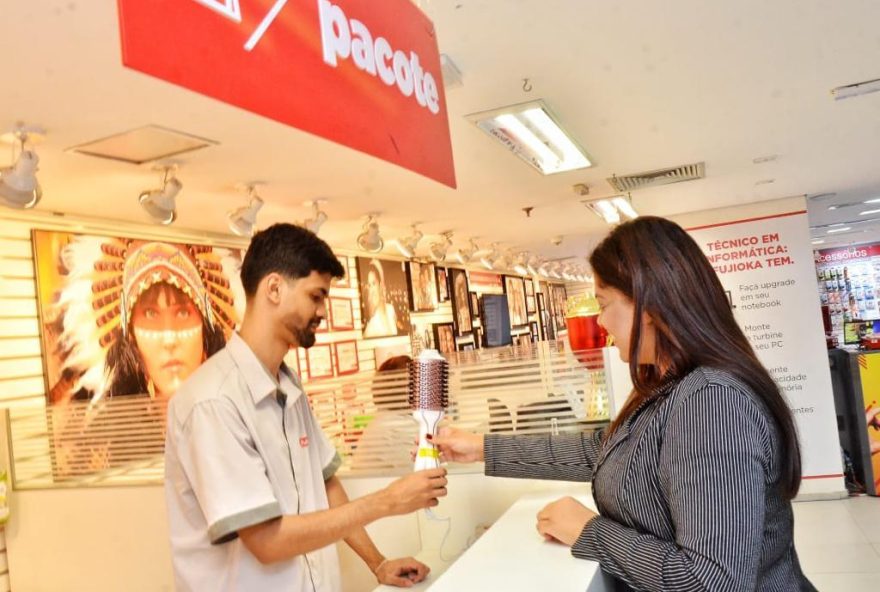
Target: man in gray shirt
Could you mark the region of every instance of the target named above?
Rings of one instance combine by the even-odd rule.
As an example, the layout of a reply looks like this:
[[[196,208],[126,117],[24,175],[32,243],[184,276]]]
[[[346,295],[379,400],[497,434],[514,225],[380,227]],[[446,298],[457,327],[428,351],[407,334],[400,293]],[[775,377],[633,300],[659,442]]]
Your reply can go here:
[[[282,361],[291,348],[313,346],[316,329],[325,315],[325,304],[331,280],[345,272],[326,243],[304,228],[279,223],[254,236],[244,259],[241,273],[248,306],[239,331],[222,350],[205,362],[180,388],[169,404],[165,457],[166,473],[165,486],[176,587],[178,591],[236,590],[337,592],[342,589],[335,543],[342,539],[362,558],[381,583],[408,586],[427,577],[428,567],[412,558],[386,560],[368,536],[363,526],[381,518],[437,505],[439,497],[446,495],[445,468],[413,473],[372,494],[350,501],[335,473],[341,460],[315,420],[298,378]]]

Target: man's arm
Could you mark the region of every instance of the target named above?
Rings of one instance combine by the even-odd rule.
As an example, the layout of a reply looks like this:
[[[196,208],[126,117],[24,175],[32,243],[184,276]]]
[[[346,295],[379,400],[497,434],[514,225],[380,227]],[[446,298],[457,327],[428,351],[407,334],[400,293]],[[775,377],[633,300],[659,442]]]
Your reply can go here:
[[[352,534],[344,539],[351,549],[358,554],[380,583],[403,587],[410,587],[413,583],[423,581],[431,569],[427,566],[411,557],[388,560],[380,553],[364,527],[355,530]],[[343,506],[350,501],[339,479],[334,476],[325,482],[330,507]]]
[[[342,503],[334,484],[328,487],[328,498],[332,488],[336,504],[330,499],[330,509],[301,515],[287,515],[239,530],[238,534],[246,548],[263,564],[269,564],[289,559],[324,547],[343,539],[355,538],[356,543],[362,541],[359,531],[370,541],[362,527],[382,517],[407,513],[439,504],[437,498],[446,495],[446,470],[442,468],[417,472],[397,480],[386,488],[350,502],[340,484],[338,488],[346,498]],[[370,542],[373,551],[381,557],[374,545]]]

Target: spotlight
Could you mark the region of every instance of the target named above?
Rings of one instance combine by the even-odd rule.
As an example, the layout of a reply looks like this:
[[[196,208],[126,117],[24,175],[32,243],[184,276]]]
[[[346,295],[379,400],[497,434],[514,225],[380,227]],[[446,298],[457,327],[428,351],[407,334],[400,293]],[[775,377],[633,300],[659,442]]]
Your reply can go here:
[[[369,252],[380,252],[384,246],[384,242],[380,235],[378,223],[375,220],[375,216],[369,215],[363,226],[363,232],[356,238],[357,245],[361,250]]]
[[[254,233],[257,214],[264,204],[263,201],[257,193],[254,185],[248,185],[247,188],[248,205],[238,208],[233,211],[229,212],[227,216],[230,229],[236,234],[240,236],[251,237]]]
[[[182,184],[174,175],[173,171],[174,167],[166,166],[159,170],[164,170],[163,185],[161,189],[145,191],[140,194],[139,202],[143,208],[154,222],[165,225],[173,223],[177,219],[176,204],[176,197],[182,188]]]
[[[313,200],[304,204],[313,208],[314,216],[310,219],[304,220],[301,225],[315,234],[317,235],[322,225],[327,221],[328,217],[326,213],[320,209],[321,203],[324,203],[324,200]]]
[[[457,250],[453,256],[460,264],[464,265],[470,262],[470,261],[474,255],[479,249],[475,239],[471,238],[469,241],[469,247],[463,249],[461,248]]]
[[[20,122],[9,134],[4,135],[4,139],[8,138],[14,143],[20,143],[20,152],[18,157],[10,168],[0,169],[0,204],[11,208],[22,209],[29,209],[35,207],[39,202],[42,196],[42,191],[36,176],[38,168],[39,158],[34,151],[25,149],[30,133],[34,134],[38,137],[44,133],[41,127],[35,126],[26,126]]]
[[[411,258],[415,256],[416,247],[423,236],[423,232],[418,229],[416,224],[412,224],[412,233],[410,236],[397,238],[394,244],[402,255],[407,258]]]
[[[480,259],[480,263],[487,269],[492,271],[495,267],[495,262],[499,259],[500,255],[498,248],[498,243],[492,243],[491,248],[487,251],[481,254]]]
[[[430,253],[432,258],[437,262],[443,262],[446,258],[449,249],[452,243],[452,231],[448,231],[440,234],[443,238],[442,242],[433,242],[430,246]]]

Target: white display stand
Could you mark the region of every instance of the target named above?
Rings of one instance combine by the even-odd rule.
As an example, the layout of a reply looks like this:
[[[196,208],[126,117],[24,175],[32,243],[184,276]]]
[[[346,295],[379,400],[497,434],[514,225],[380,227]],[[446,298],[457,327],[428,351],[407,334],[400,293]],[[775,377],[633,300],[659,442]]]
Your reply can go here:
[[[579,559],[572,556],[569,548],[560,544],[545,541],[536,530],[536,515],[543,507],[568,493],[542,493],[524,495],[508,509],[481,538],[439,576],[432,574],[427,580],[407,589],[437,592],[460,592],[466,590],[503,590],[507,592],[533,592],[537,590],[551,590],[555,592],[603,592],[613,590],[613,581],[601,571],[598,562]],[[592,497],[588,494],[574,496],[582,503],[595,510]],[[393,592],[401,589],[383,585],[376,588],[374,592]]]

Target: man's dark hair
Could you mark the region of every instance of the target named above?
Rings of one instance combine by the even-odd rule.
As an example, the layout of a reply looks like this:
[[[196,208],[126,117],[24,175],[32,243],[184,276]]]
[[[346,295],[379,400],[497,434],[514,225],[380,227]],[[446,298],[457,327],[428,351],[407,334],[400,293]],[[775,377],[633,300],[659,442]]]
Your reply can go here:
[[[334,278],[344,277],[345,271],[327,243],[312,232],[302,227],[287,223],[280,223],[271,226],[253,236],[242,263],[241,278],[244,291],[248,298],[252,297],[256,292],[259,282],[270,273],[278,273],[289,279],[297,279],[309,276],[313,271],[330,274]]]

